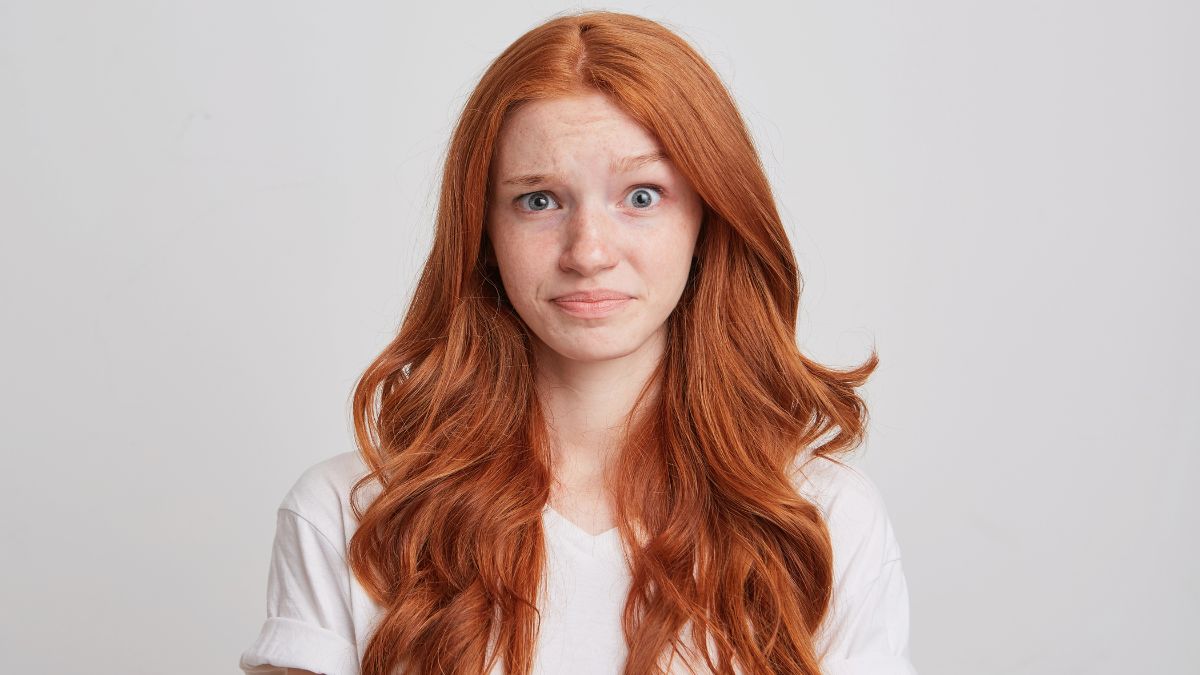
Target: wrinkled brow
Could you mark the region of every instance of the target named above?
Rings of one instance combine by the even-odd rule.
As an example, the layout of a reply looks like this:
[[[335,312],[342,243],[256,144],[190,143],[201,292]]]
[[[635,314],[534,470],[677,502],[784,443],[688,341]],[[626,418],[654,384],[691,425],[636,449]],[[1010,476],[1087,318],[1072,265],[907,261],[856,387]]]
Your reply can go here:
[[[615,173],[626,173],[646,165],[657,162],[670,162],[669,158],[662,150],[618,159],[610,163],[610,170]],[[503,179],[502,185],[513,185],[525,187],[533,187],[548,182],[554,178],[553,174],[525,174]]]

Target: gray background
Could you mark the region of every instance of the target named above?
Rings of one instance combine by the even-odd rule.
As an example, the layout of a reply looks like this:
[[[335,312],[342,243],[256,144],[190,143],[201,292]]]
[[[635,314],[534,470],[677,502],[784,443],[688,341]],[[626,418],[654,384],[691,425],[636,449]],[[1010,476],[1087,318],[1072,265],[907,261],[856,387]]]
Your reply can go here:
[[[883,363],[865,391],[871,412],[870,438],[859,459],[883,490],[902,546],[912,598],[912,657],[921,674],[1193,673],[1200,658],[1196,480],[1200,475],[1197,220],[1200,14],[1194,2],[946,2],[618,3],[607,5],[666,21],[701,49],[730,86],[757,140],[806,278],[799,335],[805,352],[832,366],[858,364],[875,343]],[[0,186],[4,483],[0,671],[28,673],[232,673],[263,619],[267,565],[276,505],[304,467],[352,448],[347,403],[354,380],[395,331],[429,245],[440,161],[456,114],[487,63],[523,31],[570,6],[559,3],[45,2],[0,3]]]

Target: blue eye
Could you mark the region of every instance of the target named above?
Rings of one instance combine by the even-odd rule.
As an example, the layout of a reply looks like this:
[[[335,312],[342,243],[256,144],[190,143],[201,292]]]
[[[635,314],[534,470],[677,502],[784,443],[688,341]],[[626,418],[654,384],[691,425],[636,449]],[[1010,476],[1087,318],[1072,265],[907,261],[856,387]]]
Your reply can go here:
[[[630,192],[631,205],[640,210],[645,209],[658,204],[662,200],[662,195],[665,191],[661,188],[656,186],[641,186]]]
[[[526,210],[533,211],[539,211],[551,208],[551,205],[558,206],[547,192],[539,191],[521,195],[517,200]]]

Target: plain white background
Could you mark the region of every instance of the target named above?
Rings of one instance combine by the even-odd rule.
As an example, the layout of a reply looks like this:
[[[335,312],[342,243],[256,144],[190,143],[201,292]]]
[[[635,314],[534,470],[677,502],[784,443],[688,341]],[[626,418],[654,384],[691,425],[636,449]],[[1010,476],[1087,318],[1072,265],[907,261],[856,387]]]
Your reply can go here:
[[[754,134],[806,278],[798,336],[806,353],[834,366],[858,364],[875,344],[883,363],[867,387],[872,426],[859,459],[884,492],[903,551],[912,600],[912,655],[922,675],[1195,673],[1200,623],[1197,480],[1200,475],[1198,244],[1200,12],[1194,2],[912,2],[649,2],[606,5],[665,21],[697,46],[727,82]],[[261,624],[275,507],[304,467],[353,447],[347,404],[355,379],[395,332],[428,249],[442,153],[464,98],[492,58],[524,31],[573,5],[559,3],[49,2],[0,3],[0,296],[3,300],[3,523],[0,671],[16,673],[231,673]]]

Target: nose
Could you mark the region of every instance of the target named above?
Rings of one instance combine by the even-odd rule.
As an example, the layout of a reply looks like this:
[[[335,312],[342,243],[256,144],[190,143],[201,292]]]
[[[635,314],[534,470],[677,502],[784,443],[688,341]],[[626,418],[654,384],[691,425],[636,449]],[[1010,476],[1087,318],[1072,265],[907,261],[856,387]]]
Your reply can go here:
[[[566,224],[566,243],[559,262],[560,268],[565,271],[573,271],[583,276],[591,276],[613,267],[617,264],[618,257],[614,239],[615,233],[615,224],[601,206],[581,203],[568,217]]]

